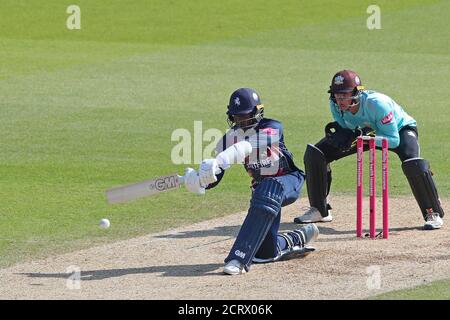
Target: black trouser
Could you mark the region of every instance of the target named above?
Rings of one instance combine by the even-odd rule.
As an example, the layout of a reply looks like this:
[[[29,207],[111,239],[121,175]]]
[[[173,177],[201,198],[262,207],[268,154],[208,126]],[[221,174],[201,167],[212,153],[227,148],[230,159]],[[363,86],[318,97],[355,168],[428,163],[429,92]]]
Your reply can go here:
[[[412,126],[406,126],[399,131],[400,142],[398,147],[389,150],[395,152],[402,162],[402,167],[412,189],[413,193],[425,219],[430,212],[438,212],[443,218],[444,212],[440,204],[438,193],[426,160],[416,160],[420,155],[420,149],[418,141],[418,132],[416,127]],[[350,150],[342,150],[333,146],[327,138],[322,138],[315,146],[323,152],[327,165],[327,190],[326,195],[329,195],[332,178],[330,164],[331,162],[356,153],[356,144]],[[418,166],[413,168],[409,165],[408,170],[405,166],[405,160],[409,159]],[[369,148],[368,144],[364,144],[364,151],[367,151]],[[320,213],[326,216],[327,212]]]
[[[408,159],[419,157],[420,149],[418,141],[418,132],[416,127],[410,126],[406,126],[399,131],[400,143],[398,147],[390,150],[396,153],[399,157],[402,162]],[[324,138],[314,145],[324,153],[327,163],[331,163],[331,162],[356,153],[356,146],[348,150],[344,151],[331,145],[327,139],[328,138]],[[368,144],[364,144],[364,151],[370,150]],[[377,147],[378,150],[382,148]]]

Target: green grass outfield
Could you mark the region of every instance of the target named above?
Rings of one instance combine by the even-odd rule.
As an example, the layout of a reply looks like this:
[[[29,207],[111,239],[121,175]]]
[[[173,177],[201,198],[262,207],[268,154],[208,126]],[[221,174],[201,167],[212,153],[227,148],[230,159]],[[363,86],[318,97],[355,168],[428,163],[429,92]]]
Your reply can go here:
[[[376,300],[450,300],[450,279],[448,280],[436,281],[426,285],[419,286],[404,290],[393,291],[388,293],[375,296],[371,299]]]
[[[229,94],[240,86],[254,87],[259,91],[266,107],[266,115],[284,122],[287,145],[295,154],[300,165],[306,144],[317,141],[323,134],[323,127],[330,120],[327,91],[331,77],[338,69],[351,68],[359,72],[366,87],[379,90],[395,98],[419,123],[422,156],[430,160],[441,195],[448,195],[450,190],[449,129],[450,110],[447,97],[450,69],[448,37],[449,1],[377,1],[382,13],[382,29],[369,31],[366,27],[366,9],[372,1],[233,1],[55,0],[39,1],[1,0],[0,5],[0,123],[2,130],[0,141],[0,267],[7,266],[17,262],[149,233],[246,209],[249,198],[249,180],[241,168],[232,168],[219,187],[200,198],[181,190],[118,206],[107,206],[103,191],[110,187],[174,172],[182,173],[185,165],[174,165],[169,158],[175,143],[171,141],[171,133],[179,127],[193,131],[193,121],[203,120],[203,129],[212,127],[226,131],[225,111]],[[334,165],[333,191],[354,193],[354,159],[349,157]],[[411,193],[398,161],[392,154],[390,195]],[[66,30],[66,8],[75,2],[81,9],[81,30]],[[98,220],[108,217],[113,225],[107,230],[98,229]]]

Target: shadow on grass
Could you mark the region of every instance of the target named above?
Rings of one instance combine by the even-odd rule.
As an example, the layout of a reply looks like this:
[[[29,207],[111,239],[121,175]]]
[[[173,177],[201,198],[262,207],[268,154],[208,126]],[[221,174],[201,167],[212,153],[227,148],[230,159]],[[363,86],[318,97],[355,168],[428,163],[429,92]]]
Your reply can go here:
[[[198,230],[174,233],[155,236],[155,238],[170,239],[178,239],[197,238],[214,236],[235,237],[239,233],[240,226],[220,226],[205,230]],[[350,235],[354,236],[356,233],[355,229],[349,230],[337,230],[333,228],[328,227],[324,227],[319,222],[317,225],[321,234],[326,235]],[[284,231],[297,229],[301,227],[301,225],[293,223],[280,223],[280,231]],[[390,234],[398,232],[410,231],[417,230],[422,230],[422,227],[405,227],[401,228],[390,228]],[[336,240],[350,240],[343,238],[336,238]],[[327,238],[327,242],[331,239]],[[320,235],[319,238],[317,241],[320,241]]]
[[[350,236],[348,237],[334,237],[320,238],[320,234],[316,242],[324,242],[337,241],[335,242],[344,241],[357,241],[361,239],[356,237],[356,229],[348,230],[336,230],[332,228],[326,227],[321,227],[319,224],[319,230],[321,235]],[[411,231],[418,230],[423,230],[423,227],[404,227],[400,228],[389,228],[389,236],[393,236],[401,232]],[[380,230],[377,230],[377,237],[382,239],[382,235]],[[363,233],[363,238],[369,238],[369,234],[367,230],[367,232]]]
[[[80,280],[84,281],[101,280],[120,277],[128,275],[138,274],[161,273],[161,277],[197,277],[217,275],[223,275],[222,270],[223,264],[197,264],[193,265],[178,265],[156,266],[137,268],[114,269],[104,270],[98,270],[80,271]],[[16,275],[24,275],[33,278],[54,278],[69,279],[70,276],[72,280],[75,273],[16,273]]]

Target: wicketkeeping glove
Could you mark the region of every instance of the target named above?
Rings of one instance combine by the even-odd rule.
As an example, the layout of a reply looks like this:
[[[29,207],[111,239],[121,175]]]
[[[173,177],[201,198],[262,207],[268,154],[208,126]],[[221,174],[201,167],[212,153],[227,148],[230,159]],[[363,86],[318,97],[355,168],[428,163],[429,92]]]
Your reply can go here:
[[[328,143],[334,147],[339,149],[343,151],[346,151],[350,149],[357,136],[361,135],[362,131],[358,128],[354,131],[350,129],[341,127],[337,122],[331,122],[326,125],[325,129],[325,133]]]
[[[362,136],[368,136],[375,137],[376,135],[376,134],[375,130],[369,127],[359,128],[358,126],[355,130],[355,134],[358,132],[357,136],[356,134],[355,137],[355,138],[351,145],[349,149],[356,147],[357,141],[357,137]]]

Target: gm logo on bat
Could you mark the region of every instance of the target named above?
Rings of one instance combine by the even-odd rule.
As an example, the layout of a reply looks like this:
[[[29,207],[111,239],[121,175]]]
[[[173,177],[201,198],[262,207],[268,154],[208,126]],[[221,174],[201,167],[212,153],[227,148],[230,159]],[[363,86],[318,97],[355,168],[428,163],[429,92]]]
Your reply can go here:
[[[164,191],[169,189],[176,188],[177,186],[177,179],[174,175],[169,177],[159,178],[154,181],[151,182],[148,189],[153,190]]]

